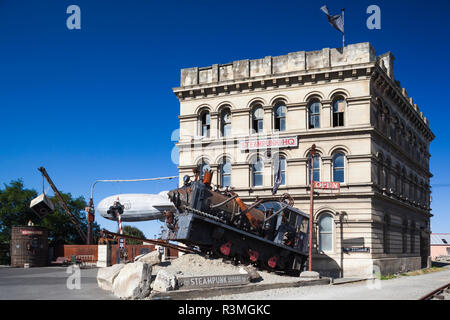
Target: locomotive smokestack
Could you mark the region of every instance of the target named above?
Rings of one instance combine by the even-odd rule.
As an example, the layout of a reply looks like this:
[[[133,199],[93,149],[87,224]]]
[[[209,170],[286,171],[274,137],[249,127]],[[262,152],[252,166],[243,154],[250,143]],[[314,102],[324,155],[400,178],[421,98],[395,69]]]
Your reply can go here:
[[[203,181],[204,184],[209,186],[212,180],[212,176],[213,174],[212,170],[205,170],[204,174]]]

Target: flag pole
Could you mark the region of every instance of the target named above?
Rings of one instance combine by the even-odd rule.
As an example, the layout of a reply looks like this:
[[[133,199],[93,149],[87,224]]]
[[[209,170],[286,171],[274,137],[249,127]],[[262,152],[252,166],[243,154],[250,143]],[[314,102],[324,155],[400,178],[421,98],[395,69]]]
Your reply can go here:
[[[345,25],[344,14],[345,8],[343,8],[342,11],[342,18],[344,27],[343,38],[343,51],[344,53],[345,43]]]

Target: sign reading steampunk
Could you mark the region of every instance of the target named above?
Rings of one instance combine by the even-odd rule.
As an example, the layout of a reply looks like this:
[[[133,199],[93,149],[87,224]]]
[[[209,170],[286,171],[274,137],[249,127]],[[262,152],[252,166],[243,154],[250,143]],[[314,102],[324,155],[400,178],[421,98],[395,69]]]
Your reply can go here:
[[[239,141],[239,150],[251,150],[262,149],[277,148],[298,147],[298,138],[294,136],[295,137],[290,137],[268,138],[257,139],[243,140]]]

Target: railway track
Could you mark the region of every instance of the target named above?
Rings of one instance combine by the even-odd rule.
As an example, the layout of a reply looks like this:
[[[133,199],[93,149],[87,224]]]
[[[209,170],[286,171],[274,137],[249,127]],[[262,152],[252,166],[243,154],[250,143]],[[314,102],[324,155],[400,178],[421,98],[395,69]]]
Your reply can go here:
[[[418,300],[450,300],[450,283],[449,283],[445,285],[437,289],[436,289],[422,297]]]

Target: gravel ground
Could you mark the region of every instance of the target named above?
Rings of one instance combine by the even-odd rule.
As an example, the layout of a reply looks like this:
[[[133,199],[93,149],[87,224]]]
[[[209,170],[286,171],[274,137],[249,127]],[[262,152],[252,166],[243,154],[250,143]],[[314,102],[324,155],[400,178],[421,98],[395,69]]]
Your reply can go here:
[[[354,283],[335,285],[329,285],[305,287],[279,289],[269,290],[243,294],[238,294],[218,296],[209,298],[212,300],[416,300],[435,289],[447,283],[450,283],[450,267],[446,267],[446,270],[417,276],[406,276],[389,280],[365,281]]]
[[[228,263],[224,263],[221,259],[208,259],[196,254],[185,254],[178,258],[164,263],[160,265],[153,266],[152,274],[156,275],[159,270],[163,269],[179,277],[201,276],[208,275],[228,275],[239,274],[240,267]],[[258,272],[263,280],[257,283],[295,282],[300,280],[298,277],[285,276],[258,270]]]

